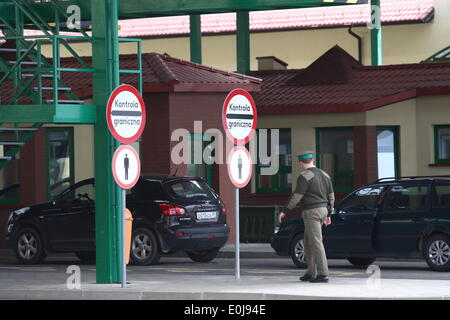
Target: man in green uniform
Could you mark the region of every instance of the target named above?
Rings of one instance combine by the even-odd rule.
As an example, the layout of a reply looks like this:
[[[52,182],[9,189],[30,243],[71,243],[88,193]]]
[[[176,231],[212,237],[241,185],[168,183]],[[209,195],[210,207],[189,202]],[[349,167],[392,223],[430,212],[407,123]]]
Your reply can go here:
[[[331,179],[328,174],[314,166],[313,152],[301,152],[298,156],[299,164],[303,170],[297,180],[296,189],[289,199],[279,216],[280,221],[284,220],[287,214],[298,204],[300,204],[305,228],[304,237],[304,246],[306,262],[308,267],[306,274],[300,278],[301,281],[320,282],[328,282],[328,278],[329,274],[327,260],[322,240],[322,224],[329,224],[329,211],[327,207],[330,205],[333,209],[335,199]]]

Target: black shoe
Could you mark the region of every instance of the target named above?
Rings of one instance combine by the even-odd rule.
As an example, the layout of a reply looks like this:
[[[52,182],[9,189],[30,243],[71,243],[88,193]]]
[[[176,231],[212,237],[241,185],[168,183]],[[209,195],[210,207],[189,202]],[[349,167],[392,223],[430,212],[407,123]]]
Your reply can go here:
[[[309,281],[309,282],[314,283],[328,283],[329,279],[329,277],[327,276],[322,275],[318,275],[318,276],[310,280]]]
[[[299,278],[299,280],[304,282],[313,280],[314,278],[315,280],[315,277],[307,273],[306,272],[304,276],[303,274],[303,276]]]

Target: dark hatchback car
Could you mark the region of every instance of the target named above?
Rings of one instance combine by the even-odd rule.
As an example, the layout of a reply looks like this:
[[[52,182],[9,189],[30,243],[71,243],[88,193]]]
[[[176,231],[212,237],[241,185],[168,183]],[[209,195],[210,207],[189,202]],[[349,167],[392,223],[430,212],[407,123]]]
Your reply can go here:
[[[139,265],[157,264],[161,253],[170,253],[184,250],[193,261],[206,262],[213,260],[217,255],[220,248],[227,242],[229,235],[229,228],[226,223],[225,206],[218,194],[201,178],[154,175],[141,176],[135,186],[127,196],[127,206],[133,214],[133,228],[130,257],[131,263]],[[68,188],[48,202],[27,207],[12,212],[8,220],[6,238],[20,263],[29,264],[42,262],[48,253],[73,252],[83,261],[95,261],[95,196],[94,179],[86,179]]]
[[[352,264],[359,266],[368,266],[377,258],[424,258],[432,270],[441,271],[450,271],[450,176],[442,177],[413,177],[381,179],[374,183],[361,187],[343,199],[335,208],[335,213],[331,216],[332,224],[323,228],[323,239],[327,257],[333,259],[347,258]],[[302,219],[298,218],[283,222],[276,228],[271,244],[274,250],[280,255],[290,256],[295,264],[300,267],[305,267],[303,239],[304,227]]]

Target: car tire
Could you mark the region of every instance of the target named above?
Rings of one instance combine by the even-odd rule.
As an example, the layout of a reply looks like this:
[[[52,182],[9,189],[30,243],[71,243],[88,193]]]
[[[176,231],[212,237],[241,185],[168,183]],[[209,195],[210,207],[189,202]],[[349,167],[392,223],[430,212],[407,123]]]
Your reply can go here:
[[[75,254],[77,257],[79,259],[84,263],[92,264],[96,262],[96,252],[94,251],[84,251],[80,252],[75,252]]]
[[[353,265],[359,267],[366,267],[372,264],[376,259],[374,258],[363,258],[351,257],[346,259]]]
[[[146,228],[138,228],[133,231],[131,243],[131,247],[130,258],[132,264],[137,265],[148,265],[157,264],[160,258],[160,247],[156,237],[154,233],[150,230]]]
[[[190,251],[186,252],[186,253],[191,260],[195,262],[201,262],[205,263],[210,262],[216,258],[218,254],[220,248],[215,248],[210,250],[194,251]]]
[[[292,260],[297,267],[301,268],[305,268],[307,267],[305,254],[304,249],[304,238],[303,234],[298,234],[294,239],[291,244],[290,250],[289,253]]]
[[[432,270],[437,271],[443,272],[450,271],[450,237],[443,235],[440,234],[429,237],[426,241],[424,248],[424,256],[426,261],[428,265]]]
[[[43,262],[46,256],[46,254],[42,238],[36,230],[32,228],[22,228],[15,234],[13,243],[14,247],[14,252],[19,263],[22,264],[35,264]]]

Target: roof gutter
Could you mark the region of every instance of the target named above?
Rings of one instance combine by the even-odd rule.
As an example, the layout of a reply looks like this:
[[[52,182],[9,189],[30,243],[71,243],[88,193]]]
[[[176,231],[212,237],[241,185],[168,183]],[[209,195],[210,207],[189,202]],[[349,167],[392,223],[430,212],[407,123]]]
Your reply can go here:
[[[358,59],[361,64],[363,64],[362,47],[362,37],[355,33],[352,29],[353,25],[350,25],[348,31],[349,34],[353,36],[353,37],[357,39],[358,43]]]

